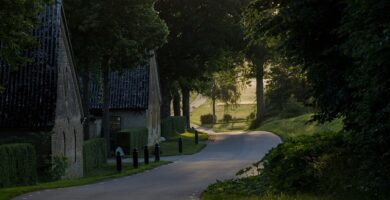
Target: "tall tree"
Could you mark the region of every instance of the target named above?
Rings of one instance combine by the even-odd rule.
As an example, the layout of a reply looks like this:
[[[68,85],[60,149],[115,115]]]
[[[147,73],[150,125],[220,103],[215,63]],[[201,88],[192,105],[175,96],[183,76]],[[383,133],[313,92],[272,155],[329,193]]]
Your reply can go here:
[[[159,63],[161,67],[161,74],[167,81],[178,80],[181,88],[182,96],[182,108],[183,114],[189,122],[189,99],[190,91],[197,88],[197,82],[205,80],[216,71],[220,70],[220,66],[207,64],[211,61],[219,59],[227,51],[231,51],[238,52],[242,46],[242,31],[240,25],[241,9],[246,5],[245,1],[225,0],[191,0],[187,1],[175,0],[159,0],[155,6],[160,13],[160,15],[167,23],[171,33],[168,39],[168,43],[159,51]]]
[[[39,23],[38,15],[40,11],[44,8],[45,3],[49,3],[49,0],[40,0],[18,1],[0,0],[0,58],[2,62],[11,66],[14,70],[21,64],[23,64],[31,60],[26,56],[25,51],[29,48],[33,47],[34,45],[38,45],[32,33],[34,29]]]
[[[81,62],[85,54],[92,56],[81,63],[88,67],[94,60],[101,69],[103,86],[103,120],[102,124],[103,134],[107,141],[107,148],[110,148],[110,125],[109,106],[110,102],[109,95],[109,72],[137,66],[143,63],[150,56],[150,51],[158,48],[165,42],[168,32],[166,25],[158,16],[157,12],[153,9],[154,5],[154,0],[122,0],[118,1],[96,0],[83,1],[77,0],[68,0],[68,6],[67,11],[70,16],[72,38],[81,43],[76,51],[83,52],[76,56]],[[83,37],[88,37],[87,42],[83,44]]]

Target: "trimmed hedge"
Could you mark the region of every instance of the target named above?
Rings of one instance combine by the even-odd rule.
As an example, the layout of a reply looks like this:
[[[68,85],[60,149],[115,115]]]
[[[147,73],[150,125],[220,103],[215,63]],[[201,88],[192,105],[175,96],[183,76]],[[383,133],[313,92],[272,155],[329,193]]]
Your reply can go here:
[[[185,117],[177,116],[173,116],[175,117],[170,117],[166,119],[164,119],[161,123],[161,136],[168,138],[175,136],[178,133],[183,133],[186,131],[187,123],[186,119]]]
[[[129,155],[131,154],[133,149],[137,148],[139,152],[142,151],[143,147],[147,145],[148,143],[148,129],[146,128],[130,128],[132,129],[128,129],[122,130],[116,134],[116,147],[119,146],[123,149],[125,154]]]
[[[107,155],[106,140],[102,138],[95,138],[84,142],[83,147],[84,174],[85,173],[87,173],[94,169],[96,169],[102,167],[107,161]]]
[[[37,183],[37,160],[36,153],[34,147],[30,144],[18,143],[20,144],[14,144],[0,145],[0,187],[5,187],[21,185],[29,185]]]

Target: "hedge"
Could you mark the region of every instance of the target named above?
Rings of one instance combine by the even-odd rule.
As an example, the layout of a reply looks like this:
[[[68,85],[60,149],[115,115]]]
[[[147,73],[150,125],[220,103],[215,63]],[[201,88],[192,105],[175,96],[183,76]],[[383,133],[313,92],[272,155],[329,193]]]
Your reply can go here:
[[[107,159],[107,155],[106,140],[102,138],[93,138],[95,139],[91,139],[84,142],[83,147],[84,170],[84,173],[87,173],[93,170],[101,167],[106,163]]]
[[[161,123],[161,135],[164,137],[169,138],[174,136],[178,133],[183,133],[186,131],[187,123],[187,122],[185,117],[173,116],[175,117],[170,117],[166,119],[164,119]]]
[[[20,144],[12,144],[0,145],[0,187],[7,187],[21,185],[29,185],[37,183],[37,160],[36,153],[34,147],[30,144],[18,143]]]
[[[116,134],[116,146],[117,146],[121,147],[124,151],[125,154],[129,155],[131,154],[133,149],[136,148],[140,151],[148,144],[148,129],[146,128],[132,128],[130,129],[122,130]]]

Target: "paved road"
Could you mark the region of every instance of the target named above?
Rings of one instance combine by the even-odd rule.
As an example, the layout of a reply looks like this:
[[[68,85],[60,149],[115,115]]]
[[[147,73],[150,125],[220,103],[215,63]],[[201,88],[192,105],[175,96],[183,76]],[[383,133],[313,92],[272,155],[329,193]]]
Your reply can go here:
[[[257,132],[239,133],[231,133],[215,134],[215,141],[209,142],[209,145],[201,152],[194,155],[181,157],[171,164],[167,165],[139,174],[128,177],[121,178],[84,186],[42,191],[28,194],[19,197],[16,199],[57,200],[152,200],[176,200],[198,199],[202,191],[210,184],[216,181],[232,177],[240,169],[247,166],[261,158],[267,151],[282,141],[279,138],[271,133],[256,131]]]

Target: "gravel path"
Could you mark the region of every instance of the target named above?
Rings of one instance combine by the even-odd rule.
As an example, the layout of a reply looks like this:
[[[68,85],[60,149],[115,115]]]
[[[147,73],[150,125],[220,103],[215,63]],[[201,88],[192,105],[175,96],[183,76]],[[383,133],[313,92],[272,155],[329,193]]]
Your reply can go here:
[[[83,186],[51,190],[47,190],[31,193],[21,196],[15,199],[58,200],[138,200],[176,200],[199,199],[199,195],[210,184],[218,180],[234,177],[234,174],[240,169],[247,166],[263,157],[266,152],[281,142],[278,137],[270,133],[257,131],[242,133],[221,133],[213,134],[215,140],[209,142],[209,144],[204,150],[197,154],[179,157],[174,163],[167,165],[142,173],[127,177],[110,180],[94,184]]]

